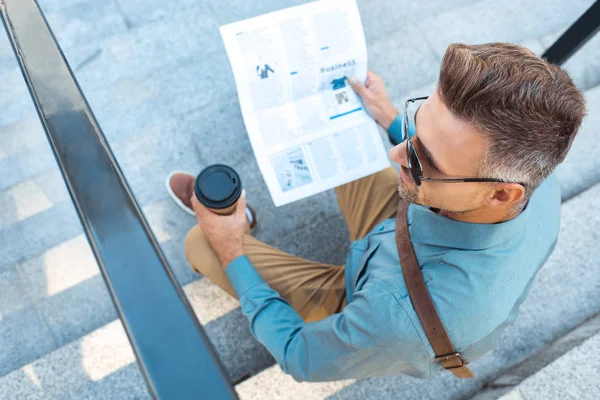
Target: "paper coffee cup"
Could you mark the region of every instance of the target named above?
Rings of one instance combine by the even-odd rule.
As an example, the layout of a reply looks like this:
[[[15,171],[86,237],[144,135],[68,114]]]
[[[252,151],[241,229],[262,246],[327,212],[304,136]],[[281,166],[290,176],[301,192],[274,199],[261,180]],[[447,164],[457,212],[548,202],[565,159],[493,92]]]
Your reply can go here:
[[[242,193],[242,183],[240,177],[234,169],[228,166],[220,164],[214,164],[202,170],[196,179],[194,187],[195,194],[199,201],[212,211],[221,215],[230,215],[235,211],[236,205]]]

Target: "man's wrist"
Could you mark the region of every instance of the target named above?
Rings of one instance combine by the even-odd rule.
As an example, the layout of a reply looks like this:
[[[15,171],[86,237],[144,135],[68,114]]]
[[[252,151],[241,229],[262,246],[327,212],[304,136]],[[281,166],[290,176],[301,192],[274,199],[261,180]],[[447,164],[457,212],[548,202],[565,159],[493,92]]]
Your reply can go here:
[[[383,113],[383,115],[377,122],[383,129],[387,131],[389,127],[398,115],[399,113],[392,105],[390,109],[387,112]]]
[[[242,247],[237,248],[237,247],[218,255],[219,260],[223,269],[227,269],[225,268],[234,260],[239,257],[243,256],[245,253]]]

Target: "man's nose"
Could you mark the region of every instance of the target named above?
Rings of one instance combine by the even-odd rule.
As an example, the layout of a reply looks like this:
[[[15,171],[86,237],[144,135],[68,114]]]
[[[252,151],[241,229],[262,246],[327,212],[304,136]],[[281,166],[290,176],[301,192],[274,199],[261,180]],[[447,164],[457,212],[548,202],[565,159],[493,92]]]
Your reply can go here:
[[[408,163],[406,157],[406,141],[403,142],[390,149],[389,154],[390,159],[399,164],[407,168],[408,168]]]

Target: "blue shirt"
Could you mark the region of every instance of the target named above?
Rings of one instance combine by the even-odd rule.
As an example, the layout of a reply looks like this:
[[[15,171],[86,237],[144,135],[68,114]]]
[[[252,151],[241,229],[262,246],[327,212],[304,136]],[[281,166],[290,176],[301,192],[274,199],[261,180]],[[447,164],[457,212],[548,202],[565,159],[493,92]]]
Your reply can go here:
[[[284,372],[290,374],[298,381],[326,381],[355,378],[382,377],[403,373],[418,377],[430,377],[442,370],[414,310],[404,282],[395,240],[395,219],[388,219],[377,226],[363,239],[352,242],[347,255],[345,273],[348,304],[343,311],[317,322],[305,323],[292,307],[259,276],[246,255],[235,259],[226,269],[226,273],[239,298],[242,311],[249,320],[252,333],[273,355]],[[461,222],[437,214],[425,207],[411,204],[408,210],[409,230],[417,258],[436,309],[453,345],[466,361],[476,360],[495,347],[504,328],[517,318],[520,305],[527,295],[536,274],[554,249],[559,231],[560,217],[560,187],[555,176],[551,175],[534,192],[527,206],[517,217],[499,224],[480,224]]]

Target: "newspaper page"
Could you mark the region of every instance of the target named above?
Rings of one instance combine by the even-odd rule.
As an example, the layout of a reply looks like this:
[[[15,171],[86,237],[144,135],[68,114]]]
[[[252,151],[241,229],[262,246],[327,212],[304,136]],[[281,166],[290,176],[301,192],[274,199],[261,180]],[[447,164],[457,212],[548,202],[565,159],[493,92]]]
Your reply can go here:
[[[387,154],[375,122],[365,110],[360,99],[349,85],[346,78],[353,76],[365,82],[367,73],[367,50],[360,16],[355,0],[323,0],[282,10],[223,26],[220,30],[234,74],[243,118],[260,169],[276,206],[280,206],[338,186],[381,170],[389,166]]]

